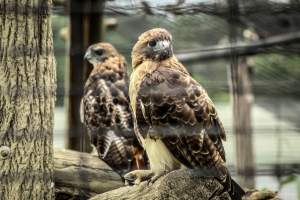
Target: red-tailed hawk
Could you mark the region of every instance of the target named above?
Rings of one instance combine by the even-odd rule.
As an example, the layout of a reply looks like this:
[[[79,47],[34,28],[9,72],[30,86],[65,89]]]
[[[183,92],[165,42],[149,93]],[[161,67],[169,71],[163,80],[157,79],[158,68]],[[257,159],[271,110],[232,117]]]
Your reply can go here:
[[[109,43],[97,43],[88,48],[85,55],[86,60],[93,65],[93,70],[89,76],[84,88],[84,95],[81,104],[81,119],[87,128],[90,135],[92,144],[96,147],[99,157],[108,163],[110,166],[121,174],[130,170],[144,168],[145,166],[143,151],[135,137],[133,130],[133,125],[131,112],[129,104],[128,89],[129,79],[128,79],[126,62],[124,57],[118,53],[116,49]]]
[[[127,174],[124,178],[129,181],[134,181],[136,185],[143,180],[151,178],[152,182],[161,176],[173,170],[187,168],[212,169],[225,175],[221,181],[231,192],[234,198],[237,194],[232,191],[235,184],[230,178],[229,174],[224,166],[225,160],[225,154],[222,141],[226,139],[225,131],[216,111],[213,103],[202,86],[192,78],[186,69],[176,58],[173,53],[172,44],[172,38],[169,32],[164,29],[156,28],[143,33],[139,38],[132,51],[132,65],[133,71],[130,82],[129,93],[134,119],[135,132],[139,140],[146,151],[150,164],[150,170],[137,170]]]

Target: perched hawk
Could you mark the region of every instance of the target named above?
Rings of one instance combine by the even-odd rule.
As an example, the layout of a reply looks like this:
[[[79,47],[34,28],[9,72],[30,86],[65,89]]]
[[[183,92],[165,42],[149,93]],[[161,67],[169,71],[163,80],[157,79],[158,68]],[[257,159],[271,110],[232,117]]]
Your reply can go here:
[[[216,111],[213,103],[202,86],[190,76],[187,70],[176,58],[173,54],[172,43],[172,37],[168,31],[160,28],[156,28],[143,33],[139,38],[132,51],[132,63],[133,71],[130,82],[129,93],[134,120],[134,124],[135,132],[146,152],[150,163],[150,170],[137,170],[125,175],[125,179],[129,181],[134,181],[136,185],[141,181],[151,178],[150,180],[154,181],[161,176],[173,170],[187,168],[212,169],[224,175],[221,181],[231,192],[234,198],[237,199],[233,191],[233,187],[241,188],[235,182],[231,181],[229,173],[224,165],[225,161],[225,154],[222,141],[226,139],[225,131]]]
[[[128,79],[126,62],[124,57],[120,55],[114,47],[108,43],[99,43],[90,46],[87,50],[84,58],[93,65],[93,69],[84,87],[84,95],[81,102],[81,120],[86,126],[91,137],[91,143],[95,146],[100,158],[107,162],[110,166],[121,174],[133,169],[139,169],[144,168],[145,164],[143,150],[136,139],[133,130],[133,125],[131,112],[129,104],[128,89]]]

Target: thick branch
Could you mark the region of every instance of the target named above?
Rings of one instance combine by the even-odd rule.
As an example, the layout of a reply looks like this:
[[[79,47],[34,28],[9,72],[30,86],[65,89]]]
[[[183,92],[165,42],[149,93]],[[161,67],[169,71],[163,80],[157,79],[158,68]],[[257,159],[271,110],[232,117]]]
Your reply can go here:
[[[300,42],[300,32],[296,32],[294,33],[290,33],[282,35],[272,37],[262,40],[257,41],[250,43],[243,43],[233,44],[230,46],[218,46],[191,52],[189,53],[181,53],[177,54],[178,59],[183,62],[190,62],[197,61],[201,60],[201,61],[205,60],[218,59],[231,57],[233,55],[239,56],[254,55],[260,53],[264,53],[273,51],[278,51],[278,49],[270,47],[288,45],[293,43]]]
[[[213,199],[211,200],[220,199],[230,199],[229,194],[225,191],[223,191],[223,187],[217,179],[210,177],[205,177],[201,174],[194,170],[179,170],[171,172],[165,176],[156,181],[153,185],[148,185],[146,181],[137,186],[130,186],[124,187],[111,191],[96,196],[90,199],[93,200],[117,200],[121,199],[126,200],[134,200],[139,199],[148,200],[157,199],[155,200],[172,199]]]
[[[56,200],[67,199],[77,199],[88,198],[95,195],[118,188],[124,185],[122,180],[120,176],[116,173],[105,163],[96,156],[90,154],[73,151],[69,150],[55,149],[54,154],[54,172],[55,180]]]
[[[157,180],[153,185],[149,185],[146,181],[137,186],[130,186],[124,187],[117,189],[101,194],[94,196],[89,200],[137,200],[135,199],[150,200],[183,199],[196,200],[202,199],[221,200],[230,200],[231,198],[227,190],[229,188],[224,188],[222,184],[220,183],[220,179],[211,177],[204,173],[199,172],[199,170],[193,170],[190,169],[186,170],[179,170],[171,172],[165,176]],[[276,192],[270,191],[265,189],[260,191],[256,190],[248,190],[245,196],[241,199],[246,200],[259,200],[263,199],[268,200],[279,200]]]
[[[229,199],[228,193],[223,191],[223,187],[218,180],[212,177],[207,177],[208,172],[213,176],[219,176],[211,171],[185,170],[174,171],[156,181],[153,185],[149,185],[145,182],[138,186],[125,186],[119,175],[112,171],[110,167],[96,156],[85,153],[60,149],[54,149],[54,167],[56,200],[73,200],[86,199],[92,197],[92,200],[102,199],[100,200],[139,199],[158,199],[173,199],[172,197],[176,197],[175,199],[207,199],[211,196],[218,195],[210,199]],[[276,194],[267,191],[267,194],[262,194],[254,191],[253,196],[262,195],[274,196]],[[253,193],[247,193],[247,196],[251,196]],[[245,198],[253,200],[257,198]]]

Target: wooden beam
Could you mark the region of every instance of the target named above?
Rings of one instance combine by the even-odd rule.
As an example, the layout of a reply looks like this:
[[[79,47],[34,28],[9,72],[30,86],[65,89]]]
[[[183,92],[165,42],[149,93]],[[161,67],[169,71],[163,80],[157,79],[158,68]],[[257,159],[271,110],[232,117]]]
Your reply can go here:
[[[81,151],[90,151],[90,143],[86,133],[84,135],[84,128],[80,121],[79,111],[81,98],[83,94],[83,86],[91,70],[91,69],[83,59],[85,50],[90,44],[101,41],[102,35],[102,11],[104,4],[103,0],[73,0],[69,1],[70,21],[70,26],[69,63],[69,67],[66,74],[66,91],[68,91],[65,102],[67,109],[67,118],[68,120],[66,138],[66,148]]]
[[[253,95],[251,89],[251,81],[250,77],[246,58],[240,58],[235,53],[231,54],[230,77],[229,81],[230,83],[231,96],[233,107],[233,128],[235,136],[236,147],[235,149],[236,155],[236,159],[237,173],[239,177],[239,182],[243,187],[250,188],[254,188],[255,182],[254,178],[255,172],[255,167],[253,149],[252,135],[251,112],[251,108],[253,99]],[[231,15],[228,21],[230,26],[230,42],[235,44],[242,34],[240,30],[238,30],[237,25],[239,22],[239,0],[228,0]]]
[[[183,52],[176,54],[178,59],[182,62],[196,62],[209,60],[220,59],[228,59],[232,57],[232,55],[241,56],[248,56],[255,55],[261,53],[268,53],[277,52],[281,50],[277,48],[274,48],[275,46],[282,47],[293,44],[300,43],[300,32],[295,32],[293,33],[289,33],[281,35],[275,36],[260,40],[249,43],[238,43],[234,42],[233,44],[226,46],[222,45],[212,46],[208,48],[190,51],[188,52]]]

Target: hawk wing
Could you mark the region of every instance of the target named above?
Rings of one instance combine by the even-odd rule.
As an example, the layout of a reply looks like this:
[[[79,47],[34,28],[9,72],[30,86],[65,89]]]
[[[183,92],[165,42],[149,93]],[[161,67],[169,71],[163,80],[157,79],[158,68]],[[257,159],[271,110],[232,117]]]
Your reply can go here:
[[[119,136],[130,136],[132,129],[132,120],[128,97],[128,88],[127,86],[128,82],[124,79],[120,79],[113,82],[104,79],[101,74],[97,73],[89,77],[84,91],[84,96],[82,100],[82,106],[81,110],[83,123],[86,125],[89,130],[94,130],[96,131],[100,128],[104,128],[117,130],[122,134]]]
[[[164,67],[159,67],[154,72],[145,75],[138,89],[136,105],[136,116],[138,132],[145,138],[149,132],[153,131],[161,134],[161,139],[168,149],[174,156],[179,161],[188,167],[216,166],[216,164],[225,162],[225,154],[221,139],[225,140],[225,132],[222,124],[216,112],[214,105],[203,88],[188,74],[175,69]]]
[[[97,66],[97,69],[91,73],[85,85],[83,99],[82,97],[80,112],[82,121],[87,128],[90,135],[92,144],[96,147],[99,157],[105,161],[114,169],[121,173],[130,169],[135,155],[132,148],[136,148],[143,151],[136,140],[134,135],[131,111],[129,104],[128,89],[129,80],[127,74],[126,67],[122,66],[118,67],[118,65],[125,65],[125,62],[121,62],[113,59],[101,64],[105,66]]]

